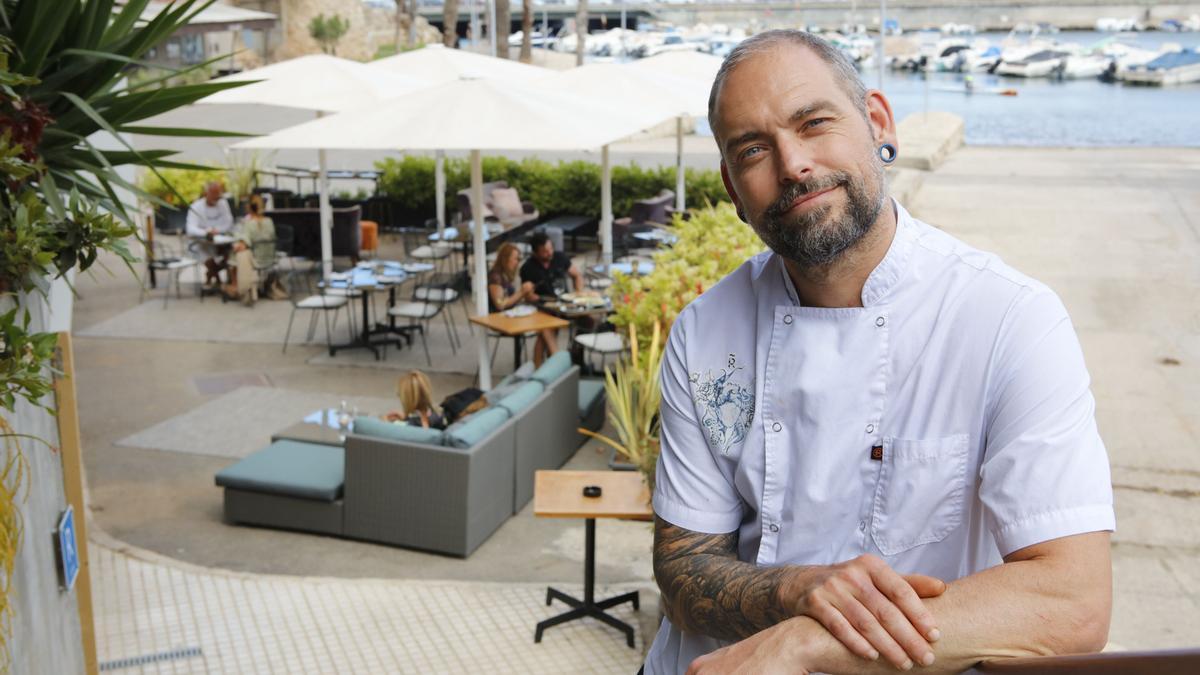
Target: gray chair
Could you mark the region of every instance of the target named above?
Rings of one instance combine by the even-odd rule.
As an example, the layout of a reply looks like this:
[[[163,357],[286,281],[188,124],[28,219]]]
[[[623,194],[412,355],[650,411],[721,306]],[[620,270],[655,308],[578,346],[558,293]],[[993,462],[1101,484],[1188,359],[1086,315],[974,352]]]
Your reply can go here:
[[[311,341],[314,336],[318,314],[322,315],[325,324],[326,342],[332,354],[332,331],[336,328],[338,312],[346,306],[352,322],[353,309],[348,307],[349,298],[342,295],[313,294],[306,283],[300,283],[295,274],[289,274],[285,281],[292,306],[282,351],[285,355],[296,313],[300,311],[311,312],[311,317],[306,340]],[[329,315],[332,311],[334,316],[331,327]],[[351,329],[353,333],[353,323]]]
[[[166,277],[163,298],[163,309],[168,306],[172,283],[174,284],[178,298],[182,298],[181,285],[181,275],[184,270],[196,267],[199,261],[182,253],[182,246],[173,247],[159,240],[153,240],[151,249],[152,255],[148,265],[148,275],[143,281],[139,302],[144,301],[149,285],[149,273],[163,273]]]

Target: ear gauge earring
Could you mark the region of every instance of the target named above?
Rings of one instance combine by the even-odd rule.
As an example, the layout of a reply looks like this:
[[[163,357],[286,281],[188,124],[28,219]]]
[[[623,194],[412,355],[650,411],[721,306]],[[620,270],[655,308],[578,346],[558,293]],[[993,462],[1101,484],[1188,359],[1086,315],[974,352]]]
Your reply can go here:
[[[895,146],[885,143],[879,147],[878,152],[880,158],[886,165],[894,162],[897,157],[898,152]]]

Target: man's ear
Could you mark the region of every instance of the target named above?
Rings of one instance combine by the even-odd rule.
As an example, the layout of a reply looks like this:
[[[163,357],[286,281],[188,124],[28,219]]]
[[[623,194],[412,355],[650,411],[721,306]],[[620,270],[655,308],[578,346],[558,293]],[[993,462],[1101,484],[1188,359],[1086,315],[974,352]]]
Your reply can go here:
[[[865,103],[866,107],[867,120],[871,128],[872,138],[876,147],[885,143],[890,144],[898,149],[899,145],[893,112],[889,101],[881,91],[871,90],[867,92]]]
[[[736,208],[739,218],[744,222],[748,224],[749,222],[743,210],[741,202],[733,186],[728,174],[728,170],[725,161],[722,159],[720,163],[720,170],[722,181],[727,192]]]

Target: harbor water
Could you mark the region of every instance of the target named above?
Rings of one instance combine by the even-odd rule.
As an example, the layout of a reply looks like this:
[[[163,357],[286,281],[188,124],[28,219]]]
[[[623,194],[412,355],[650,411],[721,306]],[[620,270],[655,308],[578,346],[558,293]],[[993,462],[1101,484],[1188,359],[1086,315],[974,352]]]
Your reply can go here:
[[[1103,82],[1096,78],[1062,81],[1043,78],[1015,78],[978,73],[973,75],[976,93],[965,94],[964,74],[944,72],[916,73],[886,70],[882,87],[892,104],[897,120],[927,110],[952,112],[964,118],[967,144],[1059,147],[1138,146],[1200,147],[1200,83],[1163,87],[1138,86]],[[1153,50],[1173,42],[1191,50],[1200,47],[1200,33],[1147,33],[1123,34],[1117,39],[1129,45]],[[1054,36],[1059,42],[1091,45],[1108,36],[1094,32],[1063,32]],[[879,70],[869,67],[861,74],[868,87],[879,86]],[[1003,96],[978,92],[998,88],[1016,90],[1017,96]],[[976,35],[998,45],[1005,35],[1001,33]]]

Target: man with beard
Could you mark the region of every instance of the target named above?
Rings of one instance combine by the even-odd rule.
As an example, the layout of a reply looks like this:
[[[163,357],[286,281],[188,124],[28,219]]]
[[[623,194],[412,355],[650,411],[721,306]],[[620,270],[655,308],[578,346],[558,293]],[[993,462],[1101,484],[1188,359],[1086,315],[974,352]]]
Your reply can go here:
[[[746,40],[726,59],[713,84],[709,116],[722,156],[722,175],[740,214],[772,249],[752,259],[686,308],[672,327],[662,368],[661,449],[655,494],[654,569],[667,614],[646,660],[645,673],[884,672],[913,669],[956,673],[985,658],[1098,651],[1106,642],[1111,609],[1110,532],[1115,526],[1107,456],[1094,419],[1094,403],[1081,350],[1064,306],[1050,289],[910,215],[886,195],[884,168],[898,153],[893,113],[883,93],[865,90],[851,63],[825,41],[799,31],[771,31]]]

